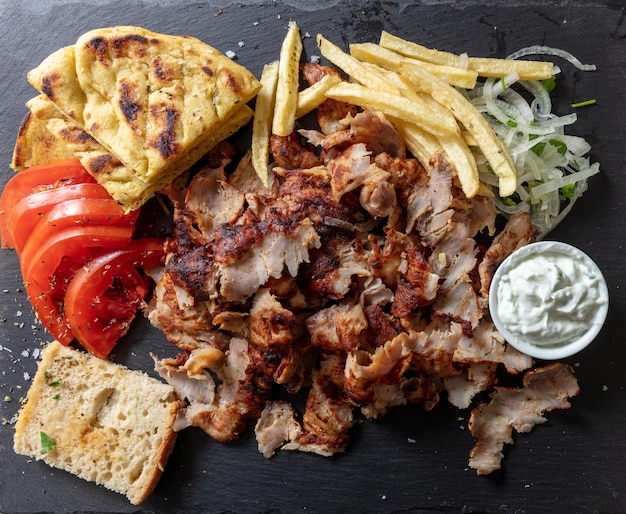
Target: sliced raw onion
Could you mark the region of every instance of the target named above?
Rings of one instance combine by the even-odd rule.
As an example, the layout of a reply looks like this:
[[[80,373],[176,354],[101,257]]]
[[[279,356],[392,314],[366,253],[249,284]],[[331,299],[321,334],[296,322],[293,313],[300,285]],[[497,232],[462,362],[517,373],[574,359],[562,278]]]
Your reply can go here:
[[[517,59],[531,55],[549,55],[559,57],[567,61],[577,68],[583,71],[594,71],[597,69],[595,64],[583,64],[580,60],[570,53],[562,49],[539,45],[535,45],[523,48],[507,56],[507,59]]]
[[[498,179],[483,158],[477,157],[481,181],[494,190],[494,200],[497,208],[506,215],[521,211],[528,212],[540,240],[557,225],[570,211],[578,198],[587,190],[587,179],[599,172],[599,164],[590,162],[585,156],[590,150],[590,146],[584,138],[565,134],[565,128],[576,121],[576,113],[559,116],[552,113],[552,103],[548,92],[541,81],[518,81],[516,74],[510,74],[499,80],[490,77],[470,91],[465,91],[466,96],[484,116],[498,136],[504,143],[515,164],[518,182],[515,194],[508,198],[501,198],[497,195]],[[508,58],[545,54],[562,57],[581,70],[594,70],[596,66],[583,64],[567,51],[542,46],[525,47]]]

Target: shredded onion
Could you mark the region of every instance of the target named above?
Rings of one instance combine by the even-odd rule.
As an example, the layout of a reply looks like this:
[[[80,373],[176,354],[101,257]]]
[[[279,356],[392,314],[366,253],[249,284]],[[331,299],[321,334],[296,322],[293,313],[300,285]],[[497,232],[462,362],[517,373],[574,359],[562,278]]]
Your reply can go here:
[[[531,55],[549,55],[559,57],[567,61],[577,68],[583,71],[596,71],[596,65],[592,64],[583,64],[580,60],[570,53],[564,50],[547,46],[535,45],[523,48],[507,56],[507,59],[517,59]]]
[[[565,128],[576,121],[576,113],[559,116],[552,113],[552,103],[548,92],[541,81],[519,81],[517,75],[511,74],[499,80],[490,77],[470,91],[465,91],[466,96],[483,115],[506,147],[514,162],[517,174],[517,192],[509,198],[500,198],[497,193],[498,179],[483,158],[477,157],[481,181],[494,190],[494,200],[497,208],[507,216],[519,211],[528,212],[540,239],[557,226],[571,210],[575,202],[587,189],[587,179],[599,172],[599,163],[593,163],[584,155],[590,151],[590,146],[583,138],[565,134]],[[595,65],[585,65],[567,51],[541,46],[532,46],[511,54],[508,58],[517,58],[533,54],[547,54],[562,57],[581,70],[595,70]]]

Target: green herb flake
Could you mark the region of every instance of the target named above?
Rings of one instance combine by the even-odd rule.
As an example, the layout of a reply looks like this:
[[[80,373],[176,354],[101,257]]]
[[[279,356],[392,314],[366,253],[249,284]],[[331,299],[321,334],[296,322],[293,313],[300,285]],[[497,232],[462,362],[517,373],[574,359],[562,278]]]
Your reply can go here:
[[[592,105],[596,103],[596,100],[594,99],[588,99],[590,100],[583,101],[576,103],[571,104],[572,109],[573,108],[577,108]]]
[[[532,152],[534,153],[539,157],[541,157],[545,148],[546,144],[545,140],[544,142],[542,142],[538,143],[531,148]]]
[[[567,146],[563,141],[556,139],[551,139],[550,138],[549,143],[556,147],[559,154],[564,155],[566,155],[565,154],[567,150]]]
[[[54,400],[59,400],[60,398],[60,394],[56,394],[52,397],[53,399]]]
[[[572,183],[567,185],[560,188],[559,191],[559,195],[560,199],[564,199],[571,198],[574,196],[575,187],[575,183]]]
[[[505,205],[509,206],[513,206],[517,205],[521,202],[521,198],[520,198],[518,193],[516,192],[511,195],[507,197],[503,197],[502,200]]]
[[[45,432],[41,431],[40,433],[41,445],[41,454],[45,454],[51,451],[56,450],[57,446],[56,442],[49,436]]]
[[[555,89],[556,85],[556,81],[554,78],[550,78],[541,81],[544,87],[548,93],[550,93]]]
[[[58,387],[61,383],[61,379],[53,380],[52,381],[48,371],[45,371],[44,374],[46,386],[47,385],[51,387]]]

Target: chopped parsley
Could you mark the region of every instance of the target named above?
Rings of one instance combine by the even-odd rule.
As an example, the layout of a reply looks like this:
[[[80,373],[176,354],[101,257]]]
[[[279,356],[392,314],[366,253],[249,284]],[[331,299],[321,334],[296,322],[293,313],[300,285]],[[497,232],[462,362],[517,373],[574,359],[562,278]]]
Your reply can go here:
[[[595,104],[597,100],[593,99],[588,99],[590,100],[583,101],[576,103],[571,104],[571,107],[574,108],[582,107]]]
[[[41,454],[45,454],[51,451],[56,450],[57,446],[56,442],[49,436],[45,432],[41,431],[40,433],[41,445]]]
[[[548,93],[550,93],[555,89],[556,85],[556,81],[554,78],[550,78],[541,81],[544,87]]]
[[[53,380],[51,380],[50,375],[48,371],[45,371],[44,374],[46,386],[47,385],[51,387],[58,387],[61,383],[61,379]]]
[[[561,200],[568,199],[566,198],[571,198],[574,196],[575,188],[575,183],[571,183],[560,188],[559,191],[559,196]]]

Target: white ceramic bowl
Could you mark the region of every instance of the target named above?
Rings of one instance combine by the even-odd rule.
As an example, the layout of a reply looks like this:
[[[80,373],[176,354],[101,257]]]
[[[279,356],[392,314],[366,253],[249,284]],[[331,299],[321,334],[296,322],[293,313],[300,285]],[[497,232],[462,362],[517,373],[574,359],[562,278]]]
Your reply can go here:
[[[595,262],[587,255],[576,247],[565,243],[553,241],[543,241],[530,244],[520,248],[503,261],[494,274],[490,287],[489,300],[489,305],[491,317],[496,327],[508,343],[520,351],[534,358],[545,360],[558,360],[574,355],[589,345],[596,337],[604,324],[608,311],[608,287],[601,271]],[[607,300],[598,309],[594,318],[589,324],[588,329],[581,335],[573,340],[553,345],[540,345],[524,340],[523,336],[511,332],[498,314],[498,288],[501,281],[520,258],[527,258],[528,256],[544,252],[548,249],[559,252],[563,256],[579,261],[598,277],[599,285],[599,295]]]

